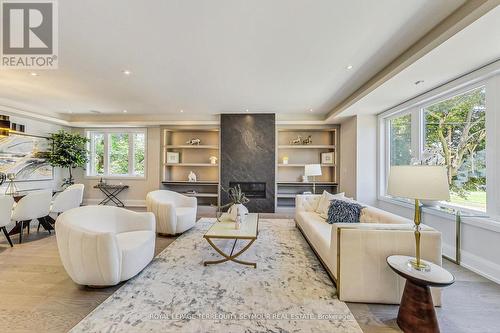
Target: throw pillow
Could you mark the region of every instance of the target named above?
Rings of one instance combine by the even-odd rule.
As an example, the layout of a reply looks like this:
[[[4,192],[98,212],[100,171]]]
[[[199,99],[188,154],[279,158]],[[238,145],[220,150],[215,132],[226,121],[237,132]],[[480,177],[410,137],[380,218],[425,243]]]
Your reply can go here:
[[[322,195],[318,204],[316,211],[321,216],[326,219],[327,214],[330,203],[331,200],[335,199],[339,199],[344,197],[344,193],[342,193],[332,194],[326,191],[323,191]]]
[[[327,221],[329,224],[338,223],[360,223],[360,216],[363,206],[356,202],[349,202],[345,200],[333,199],[331,202],[328,212],[328,217]]]

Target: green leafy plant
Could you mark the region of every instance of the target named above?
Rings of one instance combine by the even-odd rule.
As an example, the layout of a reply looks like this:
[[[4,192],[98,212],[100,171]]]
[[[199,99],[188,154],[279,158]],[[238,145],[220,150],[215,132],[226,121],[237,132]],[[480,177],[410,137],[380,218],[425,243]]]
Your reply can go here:
[[[85,137],[77,133],[72,133],[61,130],[56,133],[51,134],[51,139],[53,143],[53,148],[51,153],[49,154],[48,159],[49,164],[54,167],[68,168],[69,174],[68,178],[63,179],[63,186],[72,185],[74,181],[72,173],[72,168],[84,167],[88,161],[88,157],[87,144],[89,140]]]
[[[235,204],[245,204],[249,202],[250,201],[241,190],[241,189],[240,185],[238,185],[234,187],[230,187],[227,189],[221,186],[221,189],[228,195],[230,202],[227,204],[221,207],[221,209],[231,206]]]

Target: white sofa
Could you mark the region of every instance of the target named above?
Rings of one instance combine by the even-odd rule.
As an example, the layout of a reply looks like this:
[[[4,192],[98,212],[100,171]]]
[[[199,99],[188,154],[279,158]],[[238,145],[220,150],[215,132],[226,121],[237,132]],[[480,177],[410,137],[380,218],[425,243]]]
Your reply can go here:
[[[146,202],[147,211],[155,214],[157,226],[156,230],[159,234],[174,235],[182,233],[191,228],[195,225],[197,212],[197,199],[194,197],[189,197],[176,192],[165,190],[158,190],[147,193]]]
[[[344,223],[328,224],[316,211],[321,195],[297,195],[295,216],[296,224],[320,259],[337,286],[338,297],[341,301],[372,303],[399,304],[404,287],[405,281],[390,269],[386,262],[388,256],[396,254],[415,256],[414,226],[412,221],[394,214],[369,206],[363,208],[360,219],[360,223]],[[442,261],[441,252],[441,233],[428,226],[422,225],[421,250],[422,258],[440,265]],[[441,304],[441,297],[440,290],[432,288],[432,293],[435,306]]]
[[[97,286],[110,286],[129,279],[139,273],[153,259],[155,246],[155,221],[153,213],[140,213],[112,206],[85,206],[69,210],[59,215],[55,224],[57,243],[61,260],[66,271],[75,283],[82,285]]]

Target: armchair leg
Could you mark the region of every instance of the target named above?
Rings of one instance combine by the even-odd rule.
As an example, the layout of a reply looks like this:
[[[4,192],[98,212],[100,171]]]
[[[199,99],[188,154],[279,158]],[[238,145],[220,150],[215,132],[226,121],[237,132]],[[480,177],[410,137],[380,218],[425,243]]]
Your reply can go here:
[[[13,247],[13,244],[11,240],[7,230],[5,226],[0,229],[2,229],[4,234],[8,241],[11,247]]]

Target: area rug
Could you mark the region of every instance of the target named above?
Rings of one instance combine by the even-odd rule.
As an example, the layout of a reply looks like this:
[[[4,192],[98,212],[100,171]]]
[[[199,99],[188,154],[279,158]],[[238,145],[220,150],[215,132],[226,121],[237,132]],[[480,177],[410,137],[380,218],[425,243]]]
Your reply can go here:
[[[348,307],[335,297],[335,287],[293,221],[284,219],[260,219],[258,239],[240,259],[257,262],[257,269],[231,262],[204,267],[203,261],[221,259],[202,236],[216,220],[205,218],[199,221],[194,228],[183,234],[154,259],[152,263],[136,277],[125,284],[73,328],[71,332],[177,332],[330,332],[355,333],[362,332]],[[215,243],[230,251],[234,241],[222,240]],[[238,241],[235,250],[244,246],[245,241]]]

